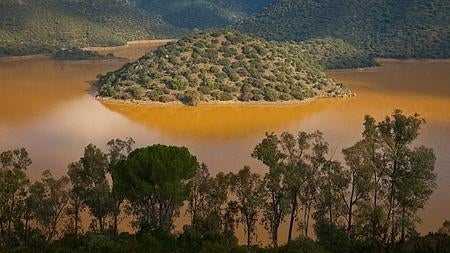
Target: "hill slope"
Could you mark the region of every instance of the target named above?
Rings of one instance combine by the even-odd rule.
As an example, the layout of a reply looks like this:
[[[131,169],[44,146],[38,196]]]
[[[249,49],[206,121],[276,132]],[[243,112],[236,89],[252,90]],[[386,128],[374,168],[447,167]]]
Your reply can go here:
[[[141,7],[154,15],[160,16],[162,20],[174,26],[189,29],[194,29],[215,28],[224,27],[232,24],[246,16],[274,2],[274,0],[169,0],[137,0],[137,4]]]
[[[374,63],[365,54],[341,41],[336,41],[328,39],[295,44],[283,43],[274,43],[228,30],[197,34],[166,45],[132,63],[127,64],[120,69],[100,77],[98,83],[100,96],[122,100],[135,100],[169,102],[178,100],[190,105],[195,105],[202,101],[228,100],[257,101],[301,100],[313,97],[325,97],[348,96],[352,93],[325,75],[323,68],[357,67],[366,66]]]
[[[366,1],[354,0],[279,0],[277,3],[247,19],[239,25],[239,29],[268,39],[279,40],[294,40],[299,41],[329,36],[342,39],[354,45],[364,49],[380,57],[398,57],[435,58],[450,58],[450,1],[446,0],[370,0]]]
[[[159,19],[154,17],[143,11],[136,8],[125,0],[95,0],[89,1],[67,0],[1,0],[0,5],[0,56],[11,55],[19,55],[48,52],[58,48],[80,47],[96,45],[118,45],[130,40],[145,39],[160,37],[169,38],[181,34],[181,30],[167,25]]]

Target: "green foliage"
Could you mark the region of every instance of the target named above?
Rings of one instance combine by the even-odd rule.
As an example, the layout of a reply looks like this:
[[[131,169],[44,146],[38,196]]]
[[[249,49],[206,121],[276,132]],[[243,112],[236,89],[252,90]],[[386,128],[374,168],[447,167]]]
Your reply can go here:
[[[93,51],[89,51],[85,50],[75,47],[69,49],[59,50],[57,51],[52,54],[52,58],[56,59],[57,60],[102,60],[113,59],[116,57],[112,54],[103,55]]]
[[[372,58],[340,40],[325,39],[300,43],[280,43],[270,42],[230,30],[220,30],[197,34],[166,45],[132,63],[127,64],[117,71],[107,73],[99,78],[100,96],[121,99],[137,98],[134,90],[136,85],[142,86],[142,93],[147,94],[139,100],[156,101],[166,101],[178,100],[186,104],[194,105],[203,101],[207,102],[215,100],[224,101],[234,100],[249,101],[255,101],[264,100],[273,102],[277,101],[300,100],[313,97],[337,97],[348,96],[352,94],[340,84],[327,77],[323,70],[329,68],[359,67],[373,64]],[[161,99],[160,91],[165,88],[170,89],[167,94],[170,99]],[[195,103],[190,102],[193,95]],[[341,61],[341,55],[345,60]]]
[[[192,106],[198,105],[198,104],[201,100],[201,95],[203,95],[199,92],[194,90],[188,90],[190,91],[186,91],[183,96],[182,101],[184,104]]]
[[[450,3],[446,0],[392,0],[370,1],[346,0],[281,0],[258,13],[248,18],[238,25],[239,30],[263,37],[267,39],[283,41],[302,41],[311,39],[332,37],[340,39],[369,53],[378,57],[409,58],[450,58],[450,52],[450,11]],[[342,58],[343,63],[346,58]]]
[[[324,249],[321,245],[309,238],[305,237],[301,237],[297,239],[293,241],[292,241],[284,246],[280,247],[279,253],[329,253],[328,251]]]
[[[94,145],[90,144],[85,148],[83,157],[81,157],[79,161],[70,164],[68,174],[73,186],[73,199],[81,200],[81,203],[87,206],[90,212],[96,219],[90,226],[95,227],[94,231],[104,232],[106,228],[106,218],[114,207],[114,201],[111,192],[110,186],[107,180],[108,163],[108,159],[107,155]],[[76,210],[78,213],[80,210]]]
[[[347,252],[351,252],[351,243],[346,230],[334,224],[326,223],[320,221],[315,225],[316,227],[318,241],[327,251],[335,253]]]
[[[224,27],[233,24],[247,15],[256,11],[273,2],[274,0],[195,0],[173,0],[169,1],[163,0],[138,0],[137,3],[141,7],[154,15],[161,16],[165,22],[173,26],[191,30],[196,29],[215,28]]]
[[[25,0],[21,1],[11,0],[2,0],[0,4],[0,56],[21,55],[43,53],[50,53],[62,48],[97,46],[109,46],[120,45],[131,40],[158,38],[170,38],[186,33],[181,29],[176,28],[162,22],[156,17],[134,6],[132,2],[124,0],[109,1],[105,0],[83,1],[62,0],[58,1],[52,0]]]
[[[184,200],[188,197],[191,186],[190,181],[195,174],[198,166],[196,157],[190,154],[187,148],[161,145],[154,145],[146,148],[137,149],[130,153],[126,161],[118,164],[117,170],[121,170],[121,176],[117,177],[118,183],[124,187],[121,191],[126,193],[127,198],[131,201],[133,212],[139,219],[139,228],[144,231],[158,229],[164,231],[171,231],[174,216],[178,213],[178,209]],[[155,204],[156,199],[158,204]]]

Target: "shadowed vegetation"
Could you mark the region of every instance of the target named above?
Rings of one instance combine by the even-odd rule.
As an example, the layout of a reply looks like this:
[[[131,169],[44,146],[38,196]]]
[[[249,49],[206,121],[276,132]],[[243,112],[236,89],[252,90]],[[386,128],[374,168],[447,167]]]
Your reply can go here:
[[[26,169],[32,164],[26,149],[0,152],[0,252],[178,252],[182,253],[213,252],[290,252],[294,253],[387,252],[422,253],[427,252],[448,253],[450,248],[449,221],[445,222],[439,232],[420,237],[415,228],[418,221],[417,215],[430,197],[435,187],[435,157],[431,148],[412,145],[424,121],[418,114],[406,115],[397,110],[379,122],[370,116],[365,117],[362,138],[353,145],[342,150],[343,161],[335,160],[321,132],[300,132],[295,134],[284,132],[280,135],[269,133],[255,147],[251,155],[267,166],[264,174],[256,174],[247,166],[236,172],[211,175],[206,165],[198,163],[197,158],[184,147],[167,146],[159,144],[133,150],[134,139],[115,139],[108,142],[106,152],[89,143],[78,161],[69,164],[67,176],[56,178],[47,171],[43,172],[42,179],[32,182],[27,178]],[[175,219],[181,215],[191,218],[178,233],[173,231]],[[264,248],[256,235],[268,232],[271,241]],[[119,233],[118,225],[122,221],[136,233]],[[245,231],[245,245],[240,245],[236,236],[239,227]],[[280,232],[289,236],[286,245],[278,239]],[[286,230],[279,225],[285,222],[289,224]],[[310,239],[313,231],[317,240]]]
[[[450,58],[450,2],[446,0],[392,0],[370,1],[346,0],[280,0],[268,8],[243,21],[238,27],[242,31],[273,40],[288,41],[292,40],[299,41],[327,37],[339,38],[378,57],[407,58]]]

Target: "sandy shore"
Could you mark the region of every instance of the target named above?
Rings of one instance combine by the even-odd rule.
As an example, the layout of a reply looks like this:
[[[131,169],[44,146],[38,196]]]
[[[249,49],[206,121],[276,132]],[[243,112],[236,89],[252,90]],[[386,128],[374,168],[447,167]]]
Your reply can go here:
[[[310,103],[318,99],[324,99],[335,98],[333,97],[317,97],[315,98],[310,98],[303,100],[276,101],[272,102],[268,101],[240,101],[236,100],[222,101],[202,101],[197,105],[231,105],[229,106],[236,105],[259,105],[263,106],[284,105],[297,105]],[[189,106],[184,104],[180,101],[160,102],[156,101],[136,100],[123,100],[96,96],[95,99],[101,103],[110,104],[132,105],[143,106]]]

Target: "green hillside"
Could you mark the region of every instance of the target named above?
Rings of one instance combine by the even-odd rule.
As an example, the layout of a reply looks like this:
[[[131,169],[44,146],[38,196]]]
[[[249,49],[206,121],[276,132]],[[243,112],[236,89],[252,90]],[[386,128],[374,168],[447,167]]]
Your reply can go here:
[[[355,46],[362,48],[379,57],[418,58],[450,58],[450,1],[446,0],[369,0],[365,1],[355,0],[279,0],[277,3],[247,19],[239,25],[239,29],[244,32],[248,32],[268,39],[279,40],[291,40],[300,41],[331,36],[342,39]]]
[[[165,102],[174,101],[180,101],[186,104],[195,105],[203,101],[259,101],[302,100],[314,97],[335,97],[352,95],[347,89],[326,76],[323,70],[327,68],[336,68],[359,67],[372,65],[373,61],[365,54],[342,41],[327,39],[294,44],[286,43],[274,43],[229,30],[224,30],[199,34],[168,44],[132,63],[127,64],[120,69],[100,77],[99,83],[99,96],[123,100],[136,100]]]
[[[184,32],[180,29],[167,25],[162,21],[135,7],[125,0],[96,0],[88,1],[66,0],[0,0],[0,56],[31,54],[49,52],[59,48],[81,47],[95,45],[115,45],[122,44],[129,40],[157,38],[172,38]]]
[[[249,14],[259,10],[275,1],[273,0],[168,0],[137,0],[137,5],[148,11],[148,12],[161,17],[163,21],[174,26],[189,29],[199,29],[224,27],[232,24],[240,20]]]

